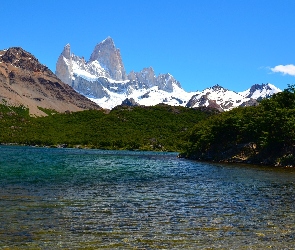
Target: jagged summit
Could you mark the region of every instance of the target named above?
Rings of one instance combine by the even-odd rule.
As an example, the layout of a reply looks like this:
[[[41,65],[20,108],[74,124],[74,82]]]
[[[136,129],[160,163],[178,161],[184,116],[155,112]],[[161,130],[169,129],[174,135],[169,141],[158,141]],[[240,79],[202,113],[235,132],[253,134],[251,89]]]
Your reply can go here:
[[[209,88],[210,89],[217,90],[221,90],[222,89],[226,90],[226,89],[218,84],[215,85]]]
[[[145,88],[151,88],[157,86],[159,90],[162,90],[168,92],[173,92],[175,85],[179,88],[181,88],[181,87],[180,83],[176,80],[174,78],[171,74],[168,73],[164,74],[160,74],[156,76],[153,68],[151,67],[147,67],[149,68],[145,68],[139,72],[137,72],[131,71],[129,75],[128,74],[128,79],[131,81],[139,82],[143,84],[144,84]]]
[[[250,90],[250,93],[254,93],[257,90],[261,90],[272,91],[274,89],[274,85],[268,84],[270,83],[265,84],[261,83],[263,84],[253,84],[255,85],[251,86]]]
[[[64,48],[57,62],[56,69],[56,73],[60,79],[69,85],[72,85],[72,80],[75,80],[75,78],[80,76],[85,79],[93,81],[97,78],[102,77],[117,81],[123,81],[127,79],[125,70],[120,53],[120,50],[116,48],[112,38],[110,36],[102,42],[96,45],[92,53],[88,62],[85,61],[84,57],[80,57],[75,55],[71,52],[70,44],[67,44]]]
[[[5,63],[9,63],[15,67],[21,68],[27,70],[35,72],[43,72],[48,69],[45,65],[41,64],[36,57],[35,57],[30,53],[26,51],[20,47],[12,47],[5,51],[1,57],[1,61]]]
[[[126,75],[120,52],[120,50],[116,48],[113,40],[110,36],[103,41],[95,46],[95,47],[90,57],[89,63],[90,62],[97,61],[100,65],[102,67],[107,71],[109,76],[111,79],[119,81],[126,80]]]
[[[101,59],[103,52],[104,54],[106,50],[111,53],[111,52],[115,53],[117,49],[116,48],[113,39],[110,37],[109,37],[104,40],[96,45],[90,57],[89,61],[92,62],[90,61],[100,60],[100,57]]]
[[[71,52],[70,44],[68,43],[64,48],[61,54],[58,59],[56,66],[56,71],[55,73],[59,78],[61,80],[65,83],[71,86],[72,80],[72,71]]]
[[[105,51],[103,50],[107,50],[111,52],[116,52],[114,51],[118,50],[115,46],[115,44],[112,38],[111,37],[107,37],[106,39],[96,45],[90,57],[89,61],[92,61],[99,60],[101,56],[101,52],[102,53]]]
[[[62,54],[66,59],[70,59],[71,53],[71,47],[69,43],[64,47]]]
[[[281,92],[281,90],[273,85],[269,83],[264,84],[264,83],[260,84],[255,84],[250,87],[252,88],[246,89],[248,90],[238,93],[247,98],[259,99],[266,98],[267,98],[276,93]]]
[[[113,39],[109,36],[100,43],[113,43],[114,45],[114,43]]]

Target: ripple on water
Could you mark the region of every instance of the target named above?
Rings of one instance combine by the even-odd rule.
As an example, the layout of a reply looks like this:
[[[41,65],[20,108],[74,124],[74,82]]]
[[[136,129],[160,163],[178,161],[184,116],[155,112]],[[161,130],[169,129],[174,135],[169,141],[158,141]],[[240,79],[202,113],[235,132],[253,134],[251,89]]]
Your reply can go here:
[[[262,248],[271,247],[275,249],[293,247],[295,240],[295,199],[294,169],[272,169],[261,167],[198,163],[177,158],[175,153],[166,153],[86,150],[33,148],[27,147],[9,147],[1,146],[0,175],[0,248],[10,247],[23,248],[114,248],[131,249],[137,248],[160,249],[185,249],[208,248],[219,249]]]

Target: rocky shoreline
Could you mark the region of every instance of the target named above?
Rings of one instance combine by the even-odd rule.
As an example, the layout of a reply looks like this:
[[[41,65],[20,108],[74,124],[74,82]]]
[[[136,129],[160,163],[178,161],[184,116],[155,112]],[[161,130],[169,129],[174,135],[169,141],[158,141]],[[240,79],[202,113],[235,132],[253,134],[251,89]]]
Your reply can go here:
[[[295,164],[293,154],[274,154],[270,152],[261,151],[257,150],[257,147],[255,143],[247,143],[243,144],[238,144],[226,150],[215,152],[217,151],[209,151],[205,153],[201,153],[201,152],[188,155],[185,153],[181,153],[177,156],[180,158],[195,160],[199,161],[225,163],[235,163],[255,165],[269,166],[280,167],[295,167]]]

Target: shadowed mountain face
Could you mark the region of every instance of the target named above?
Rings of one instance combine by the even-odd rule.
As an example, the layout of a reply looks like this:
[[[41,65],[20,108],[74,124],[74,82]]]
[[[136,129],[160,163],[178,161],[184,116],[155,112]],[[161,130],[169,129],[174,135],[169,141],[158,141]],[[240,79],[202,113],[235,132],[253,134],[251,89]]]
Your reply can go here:
[[[78,111],[88,109],[100,109],[100,107],[85,97],[79,94],[68,85],[64,83],[51,72],[46,66],[41,64],[33,55],[18,47],[14,47],[7,50],[0,51],[0,101],[8,104],[18,106],[22,105],[29,108],[31,115],[45,115],[38,107],[49,109],[53,109],[59,112],[72,111]]]

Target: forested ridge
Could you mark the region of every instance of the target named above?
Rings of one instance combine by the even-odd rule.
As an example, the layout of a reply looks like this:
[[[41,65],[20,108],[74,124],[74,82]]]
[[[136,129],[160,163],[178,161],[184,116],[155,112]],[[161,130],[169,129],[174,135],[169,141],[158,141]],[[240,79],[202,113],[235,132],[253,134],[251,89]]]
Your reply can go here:
[[[295,87],[292,85],[283,91],[274,95],[268,99],[263,99],[258,106],[239,108],[213,116],[203,120],[196,124],[187,136],[188,142],[184,151],[181,156],[193,159],[230,162],[242,162],[260,164],[267,164],[283,166],[290,166],[295,164]]]
[[[215,113],[215,110],[206,108],[193,109],[181,107],[173,107],[166,105],[159,105],[151,107],[135,107],[119,106],[111,111],[107,114],[102,111],[95,110],[91,110],[69,113],[58,113],[52,110],[40,109],[49,115],[45,117],[30,117],[28,109],[21,107],[9,107],[4,104],[0,106],[0,143],[12,143],[24,145],[32,145],[58,147],[78,147],[89,148],[112,149],[149,150],[174,151],[180,151],[186,142],[185,134],[199,121]]]

